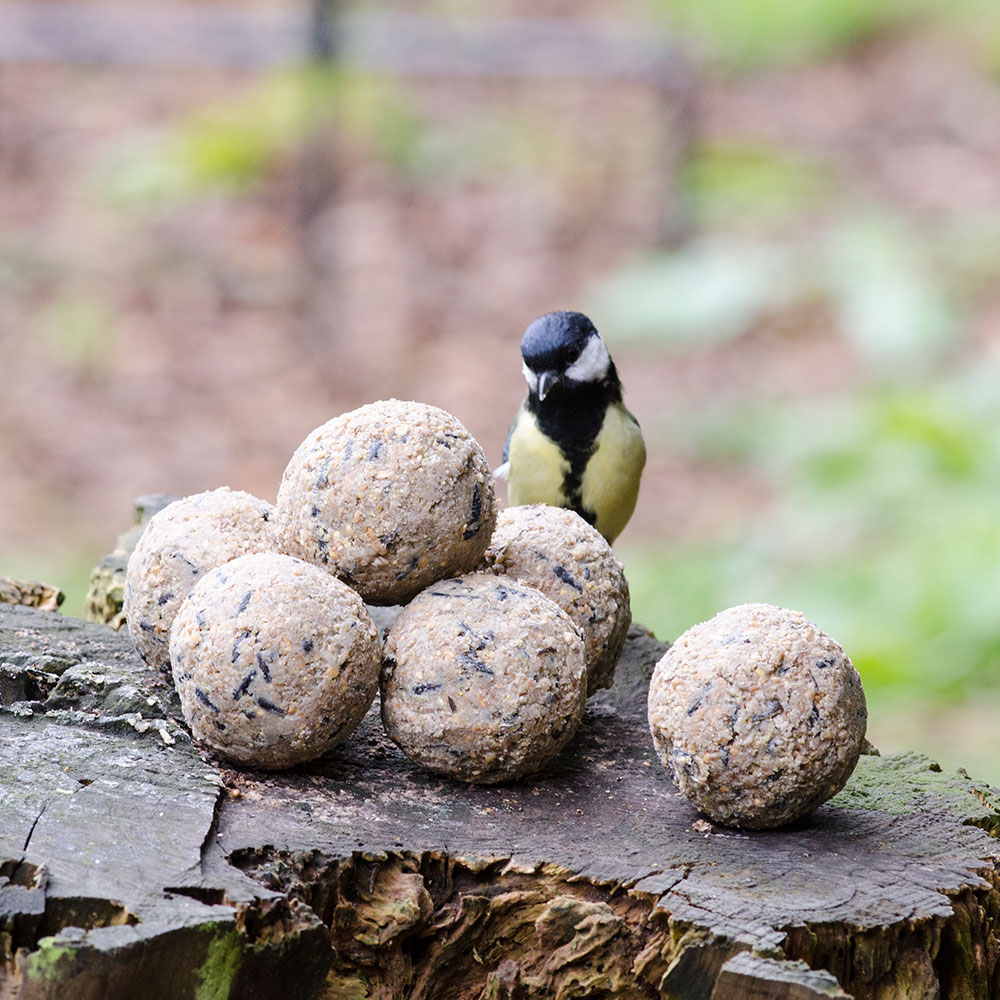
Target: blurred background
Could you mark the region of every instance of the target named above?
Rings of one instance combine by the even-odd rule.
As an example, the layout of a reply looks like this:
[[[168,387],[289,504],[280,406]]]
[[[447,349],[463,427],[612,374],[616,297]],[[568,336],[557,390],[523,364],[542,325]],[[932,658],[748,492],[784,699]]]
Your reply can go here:
[[[133,498],[156,490],[180,495],[228,484],[273,501],[285,462],[310,429],[341,411],[386,396],[421,399],[455,413],[498,465],[507,425],[524,392],[517,343],[531,318],[558,307],[585,310],[606,336],[650,454],[637,513],[616,546],[632,585],[634,616],[666,640],[734,602],[766,601],[799,609],[842,642],[861,672],[870,702],[870,738],[883,752],[913,748],[1000,784],[1000,8],[990,0],[500,0],[473,5],[451,0],[350,5],[321,0],[169,1],[151,5],[35,0],[0,4],[0,573],[55,582],[68,593],[64,611],[81,614],[89,570],[130,523]]]

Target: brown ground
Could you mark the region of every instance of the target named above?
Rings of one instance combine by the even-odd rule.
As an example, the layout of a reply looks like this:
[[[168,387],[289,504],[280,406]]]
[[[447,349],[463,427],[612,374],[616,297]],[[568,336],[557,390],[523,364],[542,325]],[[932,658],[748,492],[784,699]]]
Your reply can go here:
[[[578,305],[589,281],[653,244],[661,160],[650,140],[658,105],[638,89],[567,88],[530,96],[514,87],[412,92],[430,118],[471,121],[520,108],[553,141],[583,154],[573,163],[549,163],[516,172],[504,165],[464,180],[411,177],[374,159],[363,139],[344,144],[337,196],[319,207],[310,238],[295,224],[305,171],[315,169],[317,157],[290,151],[259,184],[238,197],[206,194],[160,210],[121,212],[100,195],[107,161],[150,131],[185,120],[206,104],[241,100],[257,79],[237,72],[150,72],[4,68],[0,72],[0,220],[4,264],[0,324],[4,357],[0,497],[4,548],[53,531],[63,545],[85,524],[92,539],[113,536],[132,495],[156,487],[183,493],[225,482],[272,497],[287,456],[309,428],[340,410],[383,395],[415,396],[451,409],[498,456],[507,422],[522,393],[516,344],[525,323],[545,309]],[[955,54],[916,36],[831,64],[728,82],[706,81],[700,101],[702,135],[772,142],[828,160],[853,189],[915,213],[945,213],[1000,206],[1000,97]],[[857,376],[857,367],[822,316],[786,315],[732,346],[680,355],[640,348],[616,350],[631,406],[656,439],[632,537],[703,530],[759,497],[756,483],[734,483],[725,470],[695,467],[670,452],[670,415],[721,394],[753,396],[834,389]],[[313,239],[313,274],[303,262],[302,240]],[[997,336],[995,309],[980,319]],[[318,302],[322,323],[307,314]]]

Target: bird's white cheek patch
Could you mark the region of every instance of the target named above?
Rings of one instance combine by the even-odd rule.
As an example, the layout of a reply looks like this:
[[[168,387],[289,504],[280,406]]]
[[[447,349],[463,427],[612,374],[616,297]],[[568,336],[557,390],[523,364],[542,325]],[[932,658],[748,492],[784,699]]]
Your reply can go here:
[[[610,357],[605,345],[599,336],[591,336],[578,359],[567,369],[565,374],[569,379],[579,382],[601,381],[607,373],[610,363]]]
[[[531,392],[537,395],[539,382],[538,377],[528,366],[525,362],[522,362],[522,372]]]

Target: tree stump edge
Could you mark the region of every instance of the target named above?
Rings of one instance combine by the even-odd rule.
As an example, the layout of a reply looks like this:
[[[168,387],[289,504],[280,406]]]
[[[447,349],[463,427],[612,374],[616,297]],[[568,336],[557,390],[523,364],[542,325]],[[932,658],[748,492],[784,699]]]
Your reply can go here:
[[[0,777],[0,940],[4,945],[0,997],[125,996],[142,980],[150,998],[216,995],[255,998],[266,983],[292,997],[356,996],[362,982],[371,997],[477,997],[488,988],[526,996],[723,997],[751,982],[735,958],[744,953],[824,971],[857,998],[898,996],[997,997],[1000,909],[997,790],[914,755],[864,758],[847,788],[806,822],[773,834],[747,834],[708,825],[678,797],[657,762],[645,729],[644,685],[664,646],[644,630],[633,628],[616,687],[591,699],[584,731],[538,779],[491,789],[465,788],[418,772],[383,735],[374,712],[342,749],[285,775],[234,770],[191,745],[168,683],[137,660],[126,639],[108,628],[34,610],[0,606],[0,739],[32,755],[33,769]],[[80,816],[90,816],[94,844],[112,840],[98,823],[119,795],[134,808],[118,811],[119,822],[142,818],[142,782],[164,788],[188,809],[184,835],[165,851],[181,812],[157,818],[131,879],[100,876],[62,850],[60,839]],[[72,900],[95,899],[107,896],[79,930],[58,923],[87,912]],[[755,966],[761,996],[799,997],[765,981],[767,964]],[[835,857],[793,860],[833,842]],[[124,838],[134,853],[141,838]]]

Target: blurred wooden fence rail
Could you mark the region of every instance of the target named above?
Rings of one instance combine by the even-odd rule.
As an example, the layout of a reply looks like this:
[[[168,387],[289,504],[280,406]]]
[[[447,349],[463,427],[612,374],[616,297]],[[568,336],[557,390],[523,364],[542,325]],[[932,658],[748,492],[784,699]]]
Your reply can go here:
[[[348,64],[371,70],[410,75],[533,77],[570,77],[645,82],[676,98],[691,90],[691,68],[679,46],[665,34],[618,21],[600,20],[467,18],[456,20],[402,13],[340,13],[331,0],[317,0],[296,8],[257,9],[235,6],[84,4],[64,0],[43,3],[15,2],[0,5],[0,63],[73,62],[100,65],[223,65],[259,67],[292,63],[316,55],[336,56]]]

